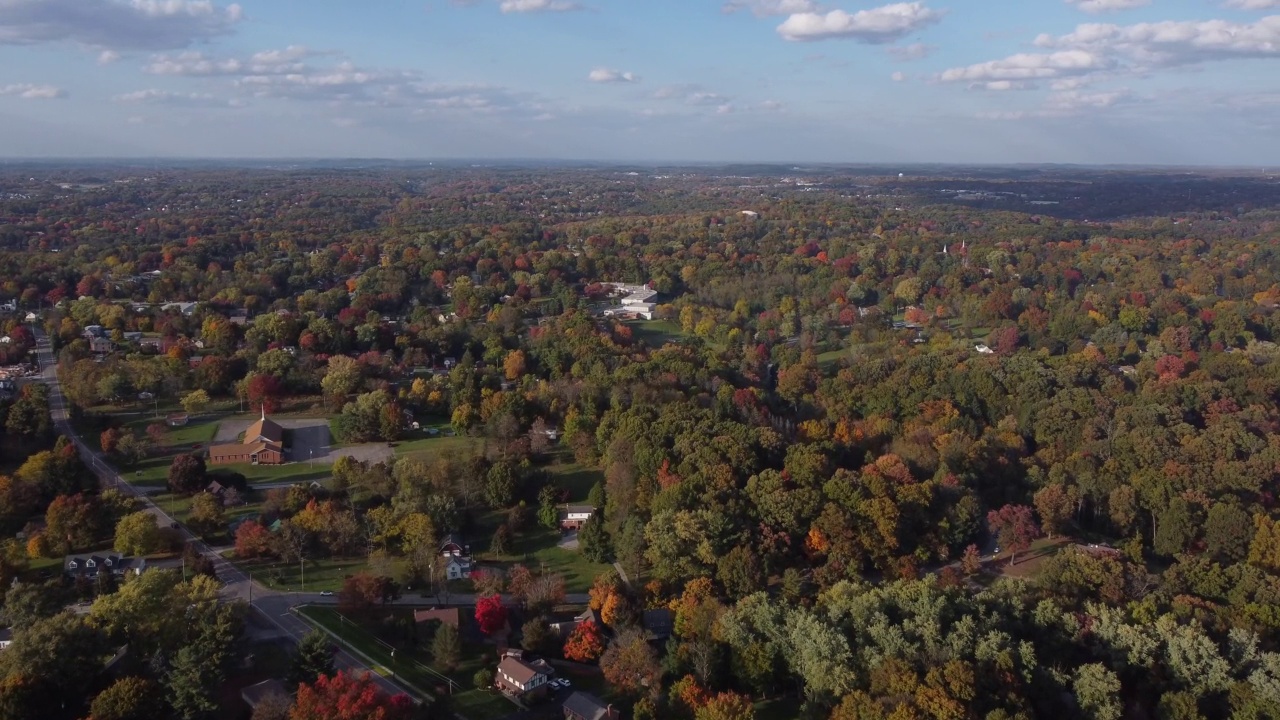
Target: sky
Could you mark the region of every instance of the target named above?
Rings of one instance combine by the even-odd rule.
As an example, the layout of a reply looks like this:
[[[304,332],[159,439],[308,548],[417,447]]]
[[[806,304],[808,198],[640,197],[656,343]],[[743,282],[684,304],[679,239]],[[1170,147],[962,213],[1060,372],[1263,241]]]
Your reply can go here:
[[[925,0],[884,4],[857,0],[207,0],[0,0],[0,157],[431,158],[602,160],[667,162],[1040,163],[1280,166],[1280,0]]]

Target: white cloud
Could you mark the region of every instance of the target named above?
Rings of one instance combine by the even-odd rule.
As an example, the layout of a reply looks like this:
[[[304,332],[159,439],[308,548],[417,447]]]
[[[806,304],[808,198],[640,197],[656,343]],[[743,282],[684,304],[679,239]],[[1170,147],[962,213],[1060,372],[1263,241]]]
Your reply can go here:
[[[921,43],[914,43],[909,45],[896,47],[890,47],[887,51],[891,57],[899,61],[910,61],[922,59],[931,54],[937,48]]]
[[[1033,89],[1037,86],[1033,83],[1025,81],[1005,80],[997,80],[993,81],[977,82],[970,85],[970,89],[979,90],[995,91],[998,92],[1002,91],[1025,90]]]
[[[23,83],[0,86],[0,96],[14,96],[24,99],[53,99],[66,97],[66,92],[59,88],[48,85],[38,85]]]
[[[1097,109],[1108,108],[1131,98],[1132,93],[1126,89],[1116,91],[1089,93],[1083,93],[1076,91],[1070,91],[1055,93],[1050,95],[1046,104],[1047,108],[1073,112],[1084,109]]]
[[[157,75],[195,76],[234,75],[245,72],[245,64],[234,58],[217,59],[209,57],[200,52],[191,51],[170,55],[156,55],[143,68],[144,72]]]
[[[635,83],[640,81],[640,77],[631,72],[625,72],[607,68],[595,68],[588,74],[588,78],[591,82],[602,83]]]
[[[1269,9],[1280,8],[1280,0],[1226,0],[1225,5],[1232,8],[1244,10],[1265,10]]]
[[[760,109],[767,112],[781,112],[785,111],[785,105],[781,102],[773,100],[767,100],[760,103]]]
[[[944,82],[960,82],[1023,81],[1056,78],[1066,76],[1083,74],[1107,68],[1110,62],[1100,55],[1083,50],[1064,50],[1051,53],[1021,53],[1003,59],[976,64],[961,68],[954,68],[944,71],[938,78]]]
[[[733,13],[744,10],[748,10],[758,17],[777,16],[813,12],[819,8],[818,4],[812,0],[731,0],[722,6],[723,13]]]
[[[506,13],[561,12],[577,11],[584,8],[579,4],[568,0],[502,0],[500,7],[501,12]]]
[[[810,41],[845,38],[867,43],[885,43],[892,42],[939,21],[943,14],[929,8],[922,2],[903,2],[851,13],[840,10],[833,10],[826,13],[810,12],[792,14],[776,29],[784,39],[791,41]]]
[[[97,48],[151,50],[175,49],[230,32],[244,16],[239,5],[220,6],[209,0],[0,0],[0,44],[28,44],[69,41]]]
[[[905,74],[899,71],[898,71],[891,74],[891,79],[896,82],[902,82],[906,80]]]
[[[1114,12],[1138,8],[1150,5],[1151,0],[1064,0],[1069,4],[1084,12],[1091,14],[1097,14]]]
[[[242,106],[237,101],[220,99],[210,94],[204,93],[185,93],[166,91],[153,88],[117,95],[112,98],[113,102],[129,104],[144,104],[198,107]]]
[[[1044,34],[1035,39],[1038,46],[1050,48],[1076,48],[1122,56],[1133,65],[1141,67],[1182,65],[1214,60],[1257,57],[1280,57],[1280,16],[1268,16],[1251,23],[1238,23],[1222,20],[1194,21],[1168,21],[1124,26],[1112,24],[1086,24],[1078,26],[1074,32],[1055,38]]]
[[[121,57],[119,53],[111,50],[104,50],[99,55],[97,59],[97,64],[102,65],[106,65],[111,64],[119,60]]]
[[[313,51],[303,46],[290,46],[282,50],[269,50],[256,53],[246,59],[232,58],[215,58],[196,51],[155,55],[143,68],[144,72],[160,75],[197,76],[273,75],[308,72],[308,66],[301,60],[337,53]]]

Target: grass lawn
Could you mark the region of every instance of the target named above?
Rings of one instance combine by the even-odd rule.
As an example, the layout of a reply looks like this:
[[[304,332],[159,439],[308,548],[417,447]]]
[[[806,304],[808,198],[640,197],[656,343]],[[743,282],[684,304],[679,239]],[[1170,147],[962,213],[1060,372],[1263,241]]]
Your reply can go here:
[[[1017,555],[1016,564],[1012,566],[1008,565],[1009,554],[1007,550],[1003,551],[994,563],[987,563],[986,567],[996,567],[1000,574],[1011,577],[1030,578],[1034,577],[1047,559],[1055,555],[1064,547],[1073,542],[1070,538],[1059,536],[1053,539],[1041,538],[1033,541],[1029,549]]]
[[[601,469],[584,466],[575,462],[553,464],[546,468],[551,474],[557,484],[569,491],[569,503],[585,502],[591,489],[597,482],[604,482],[604,474]]]
[[[833,365],[843,358],[848,358],[850,354],[849,348],[839,348],[841,349],[830,350],[817,354],[816,358],[820,366],[825,367]]]
[[[474,554],[481,565],[495,565],[505,568],[515,564],[522,564],[534,571],[554,572],[563,575],[566,592],[584,592],[590,589],[596,577],[612,567],[610,565],[594,563],[588,560],[577,550],[566,550],[557,546],[561,536],[560,531],[534,527],[518,536],[512,544],[519,552],[503,555],[496,555],[488,551],[493,531],[505,521],[505,511],[491,511],[480,516],[470,543]]]
[[[454,452],[467,453],[479,449],[483,441],[479,438],[458,435],[452,436],[440,435],[432,437],[420,431],[410,433],[408,437],[391,444],[396,457],[413,457],[425,460],[429,460],[439,455]]]
[[[470,688],[475,670],[495,664],[494,649],[486,645],[464,642],[461,662],[451,673],[443,673],[431,666],[432,660],[429,650],[429,639],[407,636],[401,629],[405,620],[411,621],[413,608],[399,607],[376,610],[367,616],[347,618],[331,607],[305,606],[298,611],[307,620],[328,630],[347,644],[374,661],[380,674],[395,675],[425,693],[433,694],[441,691],[445,685],[444,676],[457,683],[458,691],[449,699],[452,707],[470,720],[491,720],[512,714],[515,706],[490,689]],[[391,617],[400,622],[395,625],[384,621]]]
[[[687,336],[682,331],[678,322],[671,320],[637,320],[624,323],[627,327],[631,328],[634,338],[656,348],[661,347],[669,342],[675,342]]]
[[[235,563],[240,570],[253,574],[255,580],[275,590],[300,592],[339,591],[346,577],[367,568],[367,558],[345,558],[306,559],[304,563],[284,563],[276,559],[265,559],[243,560],[235,557],[234,551],[228,551],[223,555]]]

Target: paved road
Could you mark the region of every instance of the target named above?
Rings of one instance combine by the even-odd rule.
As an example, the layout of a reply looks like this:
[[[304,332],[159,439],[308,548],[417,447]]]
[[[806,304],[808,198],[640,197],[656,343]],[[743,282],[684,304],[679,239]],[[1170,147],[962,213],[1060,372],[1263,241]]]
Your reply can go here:
[[[224,600],[246,600],[274,625],[295,640],[300,640],[311,627],[288,611],[298,604],[335,602],[337,598],[315,594],[282,594],[254,582],[216,551],[193,534],[184,526],[178,525],[177,531],[181,538],[214,563],[218,578],[225,583],[222,592]],[[37,341],[37,355],[41,369],[40,380],[49,386],[51,415],[57,430],[74,443],[82,459],[95,473],[103,484],[135,498],[164,527],[176,525],[176,521],[146,495],[144,491],[131,485],[96,451],[83,442],[70,423],[66,402],[61,392],[51,345],[42,328],[32,325]],[[369,672],[384,691],[394,694],[405,691],[394,682],[375,673],[363,662],[345,652],[339,652],[335,663],[339,668]]]

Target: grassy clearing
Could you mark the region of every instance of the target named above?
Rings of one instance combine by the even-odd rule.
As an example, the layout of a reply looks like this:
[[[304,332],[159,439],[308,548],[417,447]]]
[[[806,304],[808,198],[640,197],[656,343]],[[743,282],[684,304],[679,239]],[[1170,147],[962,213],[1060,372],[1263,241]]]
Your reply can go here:
[[[410,457],[428,461],[442,454],[455,453],[469,453],[480,449],[483,443],[483,439],[466,436],[447,436],[442,434],[432,437],[420,431],[411,433],[406,439],[391,443],[396,457]]]
[[[988,563],[987,567],[995,567],[1000,574],[1011,577],[1030,578],[1035,576],[1045,561],[1057,554],[1062,549],[1073,541],[1069,538],[1059,536],[1053,539],[1041,538],[1034,541],[1028,550],[1017,554],[1016,565],[1008,566],[1009,553],[1005,550],[994,563]]]
[[[575,462],[570,462],[561,464],[554,464],[546,469],[551,473],[557,484],[569,491],[569,502],[584,502],[587,498],[592,487],[598,482],[603,482],[604,474],[601,469],[584,466]]]
[[[286,563],[273,559],[257,559],[251,560],[237,559],[233,551],[227,551],[224,556],[233,561],[241,571],[253,574],[254,579],[275,590],[290,592],[300,592],[339,591],[347,577],[368,568],[367,558],[342,558],[308,559],[303,563]]]
[[[612,566],[590,562],[577,550],[569,550],[558,547],[561,536],[559,530],[549,530],[540,527],[531,529],[520,535],[512,544],[519,552],[502,555],[491,553],[489,547],[494,530],[505,521],[505,511],[491,511],[480,516],[470,543],[473,553],[482,565],[497,566],[504,568],[519,563],[534,570],[559,573],[564,577],[566,592],[584,592],[590,589],[596,577]]]
[[[671,320],[637,320],[624,323],[631,329],[635,339],[644,342],[651,347],[658,348],[670,342],[676,342],[683,338],[688,337],[682,330],[678,322]]]

